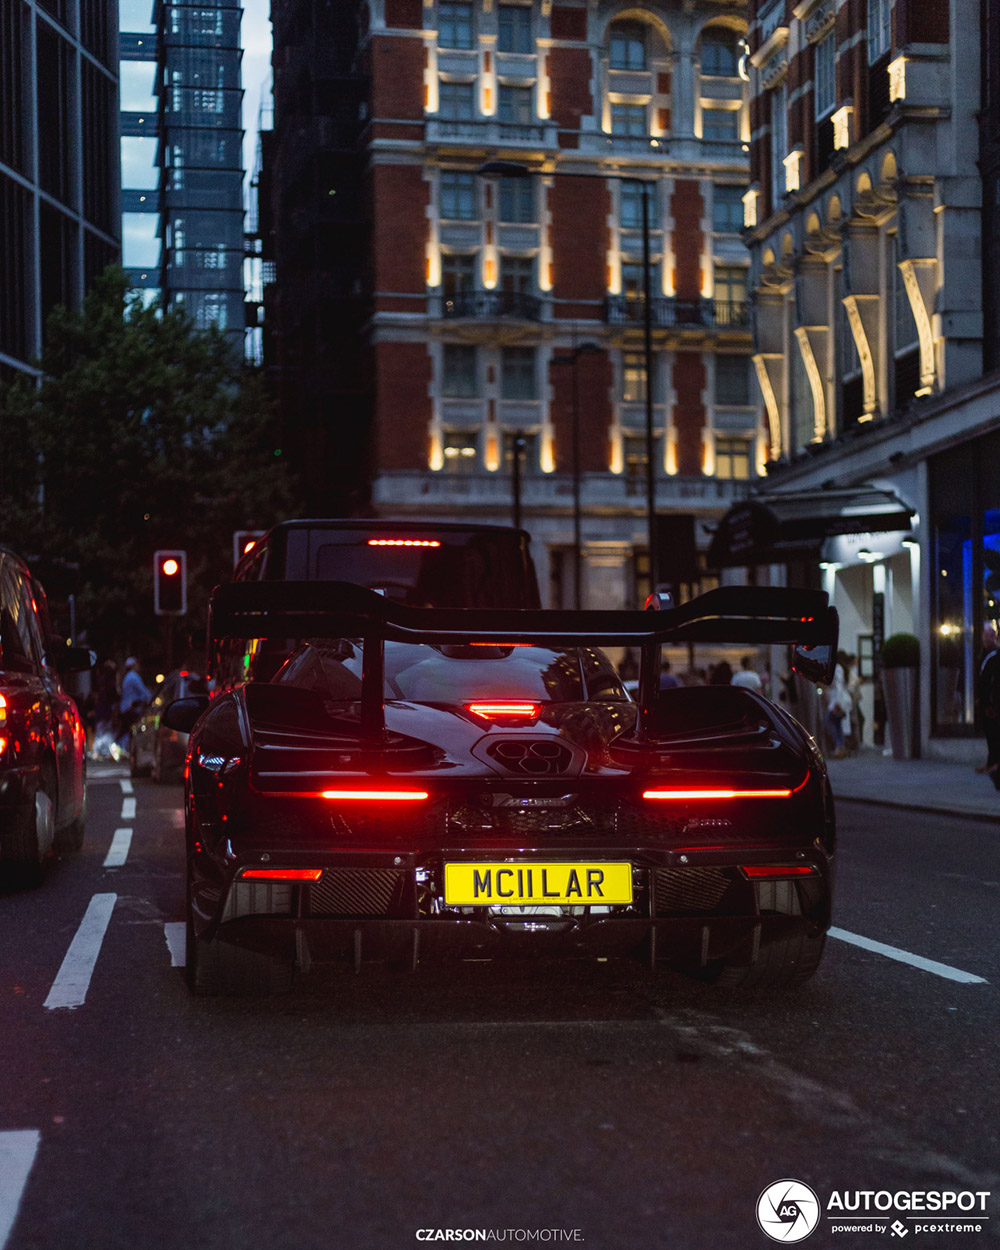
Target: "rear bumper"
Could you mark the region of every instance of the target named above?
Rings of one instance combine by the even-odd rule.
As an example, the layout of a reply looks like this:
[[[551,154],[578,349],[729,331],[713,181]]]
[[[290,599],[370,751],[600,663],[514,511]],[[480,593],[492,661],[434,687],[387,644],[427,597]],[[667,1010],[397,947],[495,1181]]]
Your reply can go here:
[[[414,965],[424,959],[544,956],[582,958],[642,956],[699,968],[721,959],[752,961],[760,944],[797,931],[824,932],[830,922],[832,861],[814,846],[793,852],[787,845],[726,851],[674,852],[601,848],[565,854],[566,860],[631,861],[634,889],[632,904],[606,907],[452,907],[443,902],[443,864],[453,860],[531,862],[525,853],[444,850],[425,856],[370,852],[327,856],[320,881],[310,884],[245,881],[238,875],[248,863],[229,865],[222,880],[200,877],[195,862],[192,885],[193,921],[197,935],[259,950],[291,953],[301,962],[392,960]],[[748,880],[741,864],[779,863],[810,870],[809,875],[761,881]]]

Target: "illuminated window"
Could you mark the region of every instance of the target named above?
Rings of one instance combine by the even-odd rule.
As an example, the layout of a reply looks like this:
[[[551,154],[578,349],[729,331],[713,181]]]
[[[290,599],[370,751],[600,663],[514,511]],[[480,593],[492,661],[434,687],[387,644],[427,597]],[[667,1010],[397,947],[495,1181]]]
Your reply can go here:
[[[498,116],[502,122],[522,125],[531,123],[534,119],[533,88],[501,84],[498,90]]]
[[[701,50],[701,73],[705,76],[736,77],[738,73],[738,65],[740,52],[739,45],[740,36],[735,32],[719,26],[706,30],[702,37]]]
[[[611,103],[611,116],[612,134],[616,136],[631,137],[648,137],[648,130],[647,109],[645,105],[633,104]]]
[[[439,0],[438,41],[440,48],[469,49],[473,47],[474,27],[472,4],[455,0]]]
[[[626,431],[623,435],[623,464],[625,477],[632,480],[645,479],[648,461],[645,433]]]
[[[832,31],[814,45],[814,99],[816,120],[821,120],[834,110],[836,103],[835,64],[836,44],[835,32]]]
[[[745,188],[731,185],[715,185],[713,189],[713,230],[718,233],[739,233],[744,225],[744,202]]]
[[[752,440],[744,438],[715,437],[715,474],[717,478],[736,480],[746,480],[750,477]]]
[[[610,36],[610,65],[612,69],[620,70],[641,71],[647,69],[647,27],[641,22],[620,22],[612,28]]]
[[[442,292],[446,301],[464,292],[473,290],[476,286],[477,255],[473,254],[444,254],[441,261],[442,283]]]
[[[626,352],[623,354],[622,391],[622,401],[628,403],[644,403],[646,399],[647,387],[647,377],[644,353]]]
[[[475,346],[460,344],[445,344],[443,351],[443,364],[442,395],[452,398],[471,398],[479,395],[479,385],[477,363],[477,352]]]
[[[535,194],[534,179],[530,177],[510,176],[502,176],[499,181],[499,220],[506,223],[530,223],[536,221]]]
[[[717,304],[745,305],[747,300],[747,268],[740,266],[716,266],[714,270],[714,297]]]
[[[498,34],[498,48],[499,52],[520,53],[528,53],[532,51],[531,9],[523,5],[500,4],[498,12],[499,29]]]
[[[536,363],[535,348],[515,347],[505,347],[501,353],[501,398],[513,400],[533,400],[537,398]]]
[[[477,216],[475,174],[452,170],[445,170],[441,172],[440,193],[440,202],[441,218],[451,220],[474,220]]]

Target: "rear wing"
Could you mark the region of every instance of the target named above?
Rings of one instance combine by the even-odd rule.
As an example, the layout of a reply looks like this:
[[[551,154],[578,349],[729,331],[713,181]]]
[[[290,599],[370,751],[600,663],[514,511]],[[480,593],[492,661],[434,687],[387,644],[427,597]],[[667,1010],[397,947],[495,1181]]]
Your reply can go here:
[[[640,731],[644,729],[658,689],[659,650],[662,645],[695,642],[787,645],[796,649],[792,669],[813,681],[831,682],[836,661],[839,622],[825,592],[775,587],[718,587],[681,606],[656,610],[503,610],[419,608],[403,605],[366,588],[347,582],[276,581],[228,583],[217,587],[210,600],[209,631],[211,643],[226,638],[249,639],[273,637],[353,637],[365,640],[361,708],[362,726],[377,736],[383,726],[383,642],[568,646],[638,646],[641,650],[639,691]]]

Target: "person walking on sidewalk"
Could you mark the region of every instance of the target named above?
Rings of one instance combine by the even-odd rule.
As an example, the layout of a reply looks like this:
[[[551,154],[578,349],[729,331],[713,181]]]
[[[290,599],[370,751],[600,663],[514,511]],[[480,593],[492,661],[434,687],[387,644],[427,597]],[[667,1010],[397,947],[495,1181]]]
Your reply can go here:
[[[844,652],[838,652],[837,661],[832,682],[825,691],[825,712],[824,723],[831,756],[836,759],[843,758],[846,754],[845,745],[846,735],[850,729],[850,695],[848,689],[844,663],[846,656]]]
[[[984,654],[977,680],[976,695],[986,739],[988,752],[986,770],[996,789],[1000,790],[1000,652],[997,648],[997,634],[994,625],[986,625],[983,634]]]

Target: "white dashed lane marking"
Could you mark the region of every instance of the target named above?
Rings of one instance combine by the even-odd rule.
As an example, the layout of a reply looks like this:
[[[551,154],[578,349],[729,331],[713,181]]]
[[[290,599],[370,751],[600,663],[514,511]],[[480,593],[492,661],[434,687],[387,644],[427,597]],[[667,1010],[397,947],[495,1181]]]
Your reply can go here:
[[[104,861],[104,868],[116,868],[124,865],[129,851],[133,832],[131,827],[123,827],[115,830],[110,848]]]
[[[831,937],[952,981],[970,984],[988,984],[985,978],[965,972],[945,964],[906,951],[832,926],[828,932]]]
[[[133,795],[133,785],[130,779],[125,778],[120,781],[120,785],[123,795]]]
[[[41,1136],[37,1129],[0,1132],[0,1250],[5,1247],[16,1218],[25,1186],[36,1156]]]
[[[121,818],[122,821],[131,821],[135,819],[136,813],[136,799],[133,797],[123,799],[122,805]]]
[[[186,963],[186,922],[164,922],[164,933],[171,960],[171,967],[184,967]]]
[[[83,1005],[117,897],[115,893],[101,893],[93,896],[43,1005],[49,1009],[74,1008]]]

